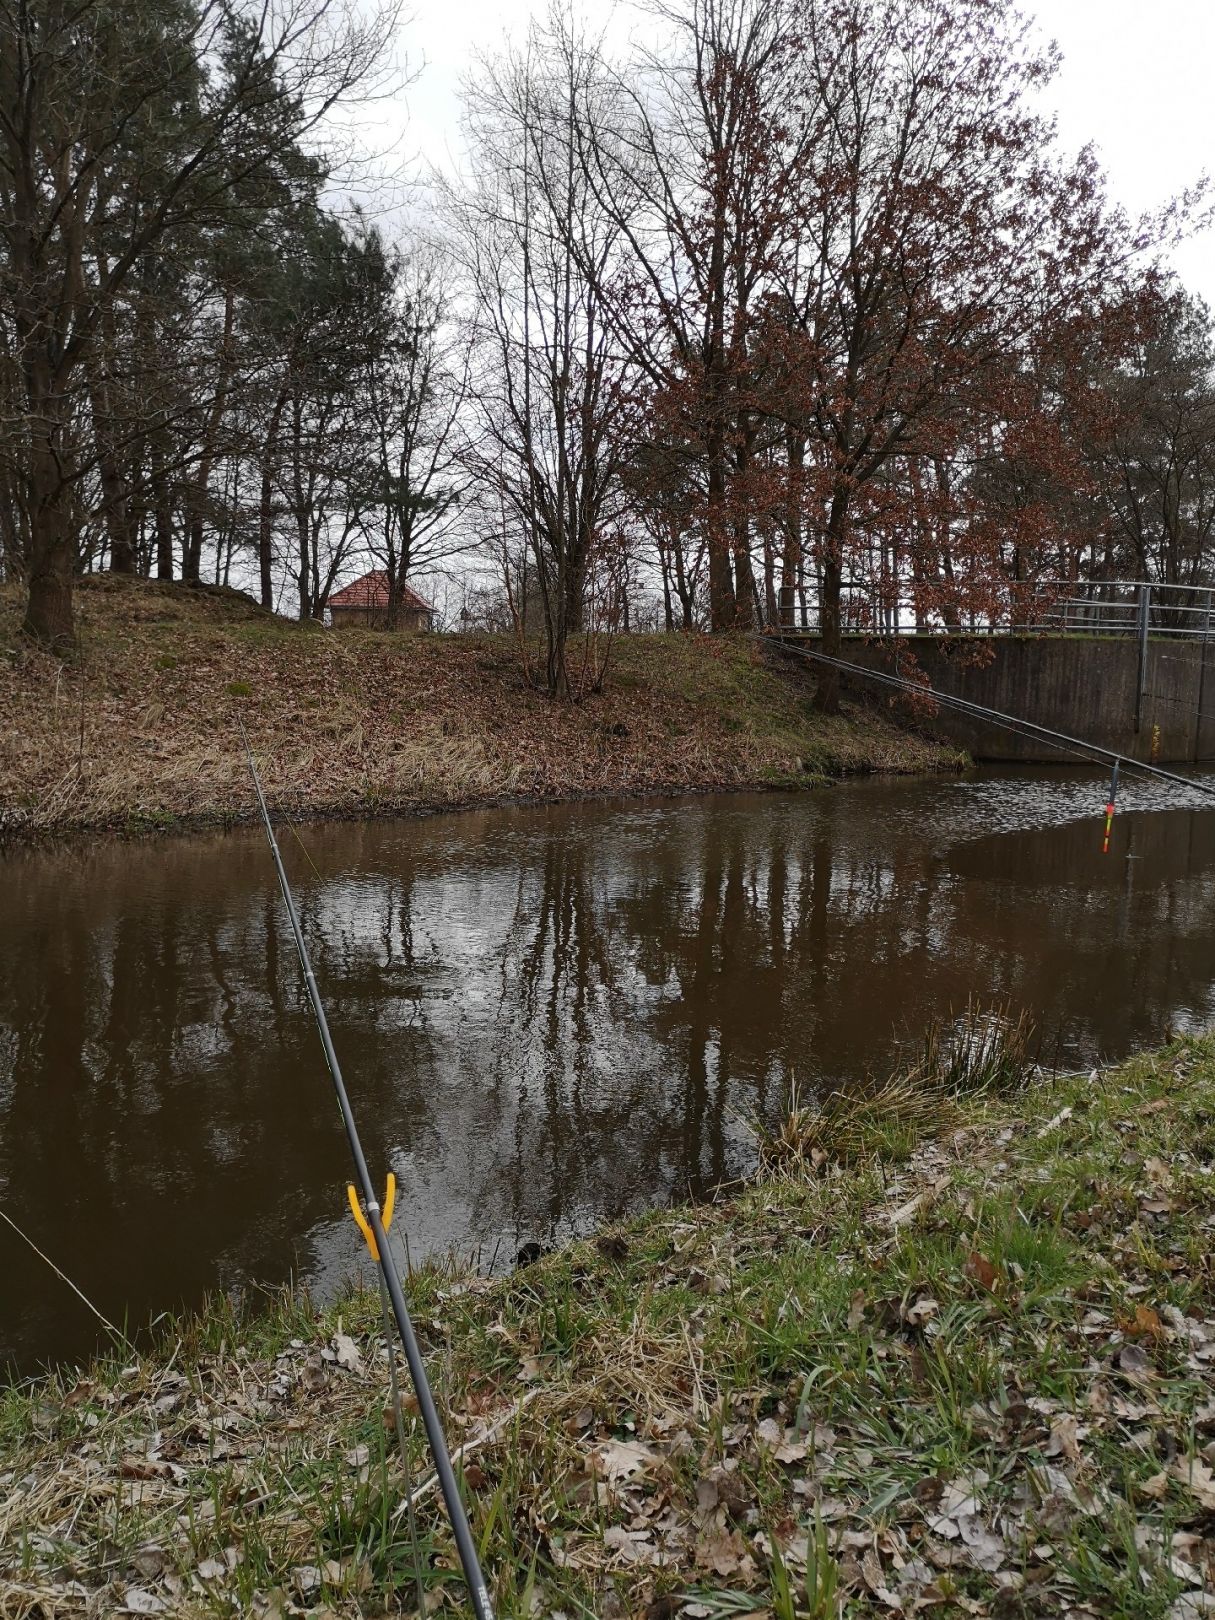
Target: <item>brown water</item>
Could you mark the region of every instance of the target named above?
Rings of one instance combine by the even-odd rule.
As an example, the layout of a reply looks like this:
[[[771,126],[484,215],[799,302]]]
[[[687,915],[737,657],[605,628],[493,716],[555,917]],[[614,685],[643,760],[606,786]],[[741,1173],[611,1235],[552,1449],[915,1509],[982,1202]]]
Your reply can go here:
[[[750,1119],[778,1115],[789,1079],[854,1083],[885,1067],[932,1014],[961,1010],[971,994],[1029,1008],[1062,1063],[1085,1064],[1212,1020],[1215,978],[1215,814],[1178,790],[1128,789],[1110,857],[1099,854],[1103,782],[1089,774],[1037,772],[941,781],[861,782],[806,796],[752,795],[479,812],[430,820],[306,827],[282,843],[373,1171],[395,1168],[403,1193],[398,1219],[415,1256],[452,1247],[489,1263],[624,1211],[703,1191],[750,1163]],[[330,1291],[359,1263],[356,1234],[344,1207],[348,1157],[263,838],[246,832],[11,854],[0,865],[0,1202],[109,1316],[136,1326],[211,1289],[281,1281],[292,1273]],[[74,1296],[0,1223],[0,1358],[23,1368],[84,1353],[95,1343],[95,1323]]]

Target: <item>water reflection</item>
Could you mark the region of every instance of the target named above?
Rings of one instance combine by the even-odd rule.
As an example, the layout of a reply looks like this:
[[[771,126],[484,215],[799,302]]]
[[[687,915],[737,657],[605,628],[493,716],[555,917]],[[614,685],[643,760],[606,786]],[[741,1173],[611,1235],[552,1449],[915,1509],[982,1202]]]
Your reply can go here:
[[[1215,816],[1183,807],[1119,816],[1112,855],[1099,855],[1100,788],[1093,778],[1008,776],[966,782],[860,783],[809,797],[734,796],[650,804],[488,812],[434,821],[303,829],[283,846],[373,1165],[396,1167],[414,1253],[455,1245],[487,1259],[644,1203],[700,1191],[746,1166],[752,1118],[775,1116],[790,1080],[857,1082],[891,1062],[899,1040],[976,992],[1031,1008],[1066,1062],[1088,1062],[1209,1019],[1215,964]],[[169,842],[11,855],[3,864],[6,898],[0,944],[0,1201],[108,1313],[135,1323],[213,1287],[282,1279],[292,1268],[326,1288],[358,1261],[353,1231],[341,1213],[347,1154],[263,843],[250,832]],[[22,1364],[87,1349],[93,1322],[5,1228],[0,1228],[0,1353]]]

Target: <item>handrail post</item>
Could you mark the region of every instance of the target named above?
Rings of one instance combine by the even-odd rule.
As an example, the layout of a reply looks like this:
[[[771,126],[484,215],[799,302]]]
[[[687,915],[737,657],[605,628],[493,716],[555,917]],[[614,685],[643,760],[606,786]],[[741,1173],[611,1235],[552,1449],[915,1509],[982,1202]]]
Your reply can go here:
[[[1141,583],[1139,587],[1138,616],[1138,636],[1139,648],[1137,686],[1134,717],[1134,734],[1139,735],[1141,723],[1142,704],[1146,682],[1151,585],[1147,583]]]

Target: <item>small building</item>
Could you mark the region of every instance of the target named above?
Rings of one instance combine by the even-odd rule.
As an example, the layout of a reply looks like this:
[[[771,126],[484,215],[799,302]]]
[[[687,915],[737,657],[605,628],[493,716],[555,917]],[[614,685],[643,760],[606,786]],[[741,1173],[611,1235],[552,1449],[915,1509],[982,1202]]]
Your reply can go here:
[[[332,628],[366,628],[383,630],[388,628],[389,576],[387,570],[373,570],[331,596],[328,603]],[[433,625],[434,609],[406,584],[401,590],[395,628],[399,632],[430,630]]]

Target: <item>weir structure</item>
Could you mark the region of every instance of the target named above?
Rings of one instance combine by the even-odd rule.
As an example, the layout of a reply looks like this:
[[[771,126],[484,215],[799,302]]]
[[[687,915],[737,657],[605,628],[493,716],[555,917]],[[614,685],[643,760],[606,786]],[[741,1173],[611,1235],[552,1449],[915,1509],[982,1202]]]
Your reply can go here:
[[[939,692],[993,710],[1026,716],[1044,727],[1084,736],[1102,748],[1142,761],[1191,764],[1215,760],[1215,589],[1112,581],[1079,587],[1020,625],[917,629],[902,614],[888,615],[880,630],[863,628],[870,615],[857,613],[843,639],[842,658],[865,668],[923,681]],[[999,729],[980,718],[897,698],[902,715],[917,718],[979,760],[1057,764],[1060,755],[1033,738]],[[820,651],[818,627],[786,626],[777,631],[782,641]]]

